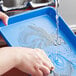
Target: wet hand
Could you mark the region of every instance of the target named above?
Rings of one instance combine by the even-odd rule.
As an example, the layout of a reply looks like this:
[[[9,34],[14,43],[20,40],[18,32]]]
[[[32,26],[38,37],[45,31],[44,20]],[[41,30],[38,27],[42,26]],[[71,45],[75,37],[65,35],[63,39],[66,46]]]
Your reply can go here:
[[[17,57],[19,64],[15,67],[17,68],[24,72],[25,72],[33,76],[46,76],[50,74],[50,70],[53,70],[54,68],[54,67],[51,61],[50,60],[44,52],[43,50],[37,49],[23,48],[18,48],[17,51]]]

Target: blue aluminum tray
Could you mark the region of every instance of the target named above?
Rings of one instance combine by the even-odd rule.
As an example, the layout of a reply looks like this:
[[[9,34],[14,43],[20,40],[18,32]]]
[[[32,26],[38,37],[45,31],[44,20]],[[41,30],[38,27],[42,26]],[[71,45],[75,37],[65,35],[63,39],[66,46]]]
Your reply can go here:
[[[59,15],[59,36],[58,41],[57,43],[56,27],[56,21],[55,16],[56,18],[56,13],[54,9],[55,8],[49,7],[43,7],[45,8],[41,8],[31,11],[27,12],[17,15],[10,17],[9,21],[9,25],[8,26],[3,26],[3,22],[2,24],[1,22],[0,26],[2,26],[0,30],[0,33],[3,37],[9,46],[14,46],[18,47],[20,46],[24,47],[37,48],[43,49],[51,60],[55,66],[55,70],[53,71],[52,76],[76,76],[76,37],[68,27],[67,25]]]

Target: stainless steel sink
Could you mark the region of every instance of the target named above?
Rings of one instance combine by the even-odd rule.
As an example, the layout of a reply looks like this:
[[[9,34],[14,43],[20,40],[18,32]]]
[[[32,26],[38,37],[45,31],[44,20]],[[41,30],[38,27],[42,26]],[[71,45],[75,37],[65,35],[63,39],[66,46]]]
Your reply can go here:
[[[19,7],[24,4],[24,2],[30,1],[28,0],[3,0],[3,5],[7,7],[18,7],[19,5]],[[10,16],[16,14],[23,12],[21,11],[15,11],[13,12],[8,12],[6,13]]]
[[[47,6],[48,5],[54,6],[55,5],[54,0],[1,0],[0,4],[1,4],[2,11],[10,13],[8,11],[14,11],[14,12],[7,15],[13,15],[14,14],[21,13],[18,11],[15,12],[15,10],[21,10],[21,9],[24,9],[25,10],[27,7],[30,7],[30,8],[38,8],[38,7]],[[29,3],[31,3],[29,4]],[[8,8],[8,7],[10,7]],[[29,1],[30,1],[30,2]],[[28,3],[29,2],[29,3]],[[32,7],[31,7],[32,6]]]
[[[2,0],[4,1],[4,5],[8,7],[12,7],[22,5],[25,1],[29,1],[27,0]]]

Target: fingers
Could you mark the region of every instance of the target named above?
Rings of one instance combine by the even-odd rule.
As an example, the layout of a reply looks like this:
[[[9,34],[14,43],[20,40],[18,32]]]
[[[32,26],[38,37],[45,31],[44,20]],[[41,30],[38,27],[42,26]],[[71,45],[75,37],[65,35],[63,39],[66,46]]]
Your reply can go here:
[[[36,71],[38,72],[38,76],[43,76],[43,72],[40,70]]]
[[[54,70],[54,66],[52,66],[52,63],[49,63],[43,62],[43,66],[44,65],[49,68],[50,72],[52,70]]]
[[[34,69],[35,67],[35,70],[33,74],[32,72],[32,76],[48,76],[50,74],[50,70],[45,66],[42,64],[35,64]]]
[[[0,12],[0,20],[1,18],[3,22],[6,26],[8,23],[8,16],[2,12]]]
[[[46,76],[50,74],[50,72],[49,68],[43,65],[44,66],[41,66],[40,70],[42,71],[44,76]]]
[[[43,74],[43,76],[46,76],[50,74],[50,70],[53,70],[54,68],[53,64],[52,63],[48,57],[44,52],[45,51],[43,51],[39,49],[34,49],[35,53],[38,57],[37,61],[38,60],[40,61],[38,62],[39,64],[38,68],[39,66],[39,70],[41,70]]]
[[[31,76],[43,76],[43,72],[39,69],[39,66],[34,66],[35,70],[35,71],[34,75]]]
[[[54,68],[54,67],[51,61],[48,57],[43,50],[37,49],[36,48],[36,52],[38,52],[38,55],[42,61],[42,62],[45,66],[49,68],[49,70],[53,70]]]

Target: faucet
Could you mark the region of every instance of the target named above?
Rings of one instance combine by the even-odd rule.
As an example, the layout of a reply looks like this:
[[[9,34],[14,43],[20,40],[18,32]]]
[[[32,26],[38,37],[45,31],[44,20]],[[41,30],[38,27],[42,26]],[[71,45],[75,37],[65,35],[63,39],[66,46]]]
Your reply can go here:
[[[20,6],[12,7],[7,7],[2,4],[4,3],[3,0],[0,0],[0,11],[7,12],[15,10],[21,10],[26,9],[30,7],[32,8],[36,8],[46,6],[54,6],[55,8],[55,0],[33,0],[26,2],[24,0],[24,4]]]

